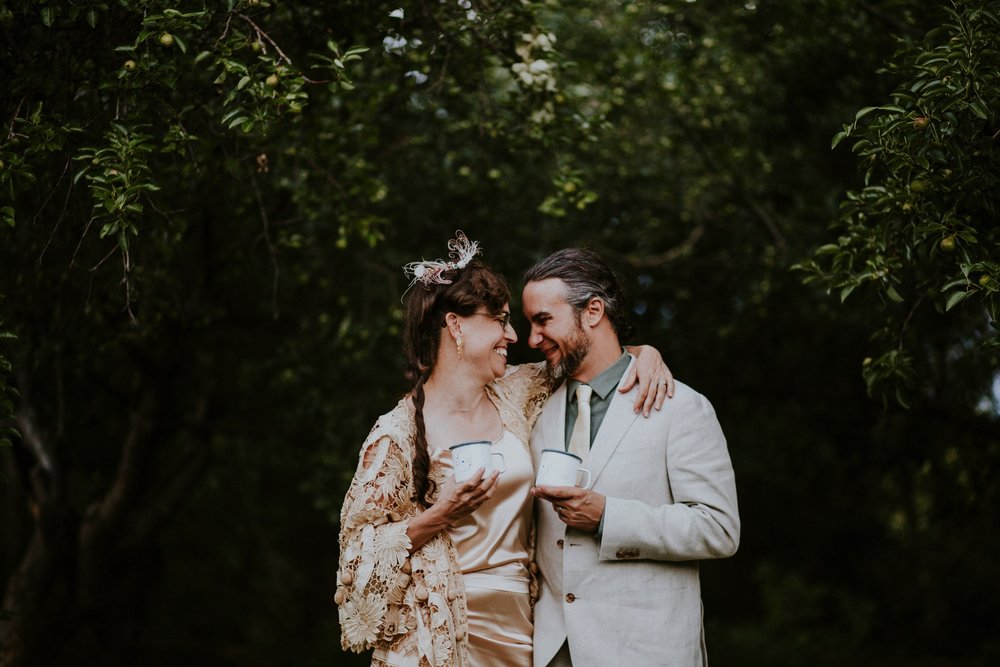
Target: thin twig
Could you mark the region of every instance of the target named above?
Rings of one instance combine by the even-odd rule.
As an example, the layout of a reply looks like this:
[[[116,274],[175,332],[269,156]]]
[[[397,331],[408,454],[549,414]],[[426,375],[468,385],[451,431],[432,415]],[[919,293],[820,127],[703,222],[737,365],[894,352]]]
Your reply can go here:
[[[250,24],[254,29],[259,37],[263,37],[265,39],[273,46],[280,57],[287,65],[292,66],[293,64],[290,58],[285,54],[274,40],[250,18],[243,14],[238,14],[238,16]]]
[[[925,298],[925,295],[921,295],[916,301],[911,308],[900,328],[898,349],[902,350],[904,346],[903,336],[917,309]]]
[[[229,31],[231,22],[232,15],[231,13],[227,15],[226,22],[223,32],[216,41],[215,46],[217,47],[222,40],[227,36]]]
[[[15,121],[17,120],[20,109],[23,103],[26,98],[22,97],[19,101],[10,122],[8,138],[9,139],[15,136],[14,127]]]
[[[263,38],[272,45],[279,56],[289,67],[294,67],[292,60],[285,54],[274,40],[250,18],[243,14],[236,14],[241,18],[250,24],[257,33],[258,39]],[[322,84],[329,83],[333,80],[315,80],[308,77],[301,71],[299,73],[302,77],[304,81],[310,84]]]
[[[75,261],[84,240],[88,232],[94,221],[94,218],[91,218],[86,225],[75,249],[69,265],[71,267],[75,266]]]
[[[73,184],[71,180],[68,188],[63,208],[58,217],[50,235],[38,258],[38,265],[41,266],[44,257],[56,234],[65,215],[73,188]],[[55,186],[35,215],[33,221],[35,221],[47,204],[49,199],[54,193],[67,171],[72,159],[67,159],[65,166]]]
[[[90,272],[94,272],[109,258],[119,249],[119,245],[117,242],[112,249],[95,265],[89,269]]]
[[[278,316],[277,301],[277,296],[279,272],[279,266],[277,260],[277,250],[272,241],[270,234],[269,221],[261,193],[257,184],[254,172],[251,170],[249,171],[251,183],[259,209],[263,227],[262,237],[267,245],[269,257],[272,267],[273,272],[272,285],[272,314],[276,320]]]

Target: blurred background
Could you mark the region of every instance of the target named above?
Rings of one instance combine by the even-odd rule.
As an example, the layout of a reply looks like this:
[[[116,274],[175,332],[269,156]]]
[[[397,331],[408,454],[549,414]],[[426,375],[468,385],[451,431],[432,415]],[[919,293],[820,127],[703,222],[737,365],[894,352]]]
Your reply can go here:
[[[658,347],[676,377],[710,397],[723,424],[737,475],[744,538],[736,557],[702,565],[707,638],[713,665],[978,666],[1000,664],[1000,536],[997,314],[1000,97],[1000,1],[848,0],[489,2],[50,0],[1,0],[0,7],[0,654],[1,665],[363,665],[368,658],[341,653],[333,594],[340,504],[368,429],[405,391],[400,340],[403,263],[446,256],[446,241],[462,228],[511,282],[519,343],[511,362],[533,361],[519,304],[520,272],[553,249],[578,245],[596,248],[616,266],[633,301],[638,341]]]

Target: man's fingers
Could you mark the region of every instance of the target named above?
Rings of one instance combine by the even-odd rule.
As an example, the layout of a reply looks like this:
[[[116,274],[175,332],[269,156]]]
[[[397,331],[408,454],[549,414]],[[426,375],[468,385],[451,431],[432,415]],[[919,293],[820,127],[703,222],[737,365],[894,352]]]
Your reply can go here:
[[[576,487],[554,487],[545,486],[541,487],[537,487],[538,491],[536,495],[551,502],[563,501],[573,498],[581,490]]]

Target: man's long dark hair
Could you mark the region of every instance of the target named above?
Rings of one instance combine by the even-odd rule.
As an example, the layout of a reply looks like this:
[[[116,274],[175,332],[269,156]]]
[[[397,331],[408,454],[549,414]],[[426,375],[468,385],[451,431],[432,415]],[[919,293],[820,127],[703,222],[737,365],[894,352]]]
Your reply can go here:
[[[526,271],[523,277],[524,284],[556,277],[568,286],[567,300],[580,314],[592,297],[598,297],[603,301],[606,313],[622,345],[628,342],[635,333],[626,296],[615,273],[599,254],[589,249],[571,248],[558,251],[537,262]]]

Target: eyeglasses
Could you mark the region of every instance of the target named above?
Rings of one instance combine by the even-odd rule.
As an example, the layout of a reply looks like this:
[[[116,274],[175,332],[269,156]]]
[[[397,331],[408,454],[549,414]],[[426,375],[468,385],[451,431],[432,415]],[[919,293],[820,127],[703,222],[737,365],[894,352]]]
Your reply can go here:
[[[508,311],[504,311],[499,314],[495,315],[488,313],[481,313],[477,312],[471,314],[474,315],[488,317],[492,318],[500,324],[504,330],[511,324],[511,313]]]

